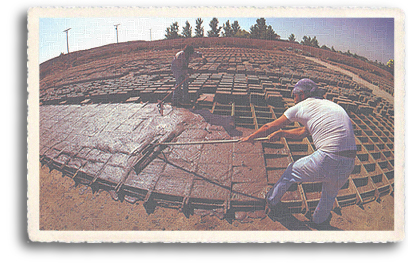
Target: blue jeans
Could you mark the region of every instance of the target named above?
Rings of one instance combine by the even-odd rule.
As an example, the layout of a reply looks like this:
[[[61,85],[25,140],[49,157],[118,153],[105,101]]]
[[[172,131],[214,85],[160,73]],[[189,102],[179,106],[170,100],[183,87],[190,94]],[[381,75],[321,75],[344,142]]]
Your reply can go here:
[[[290,186],[294,183],[307,182],[322,182],[322,188],[321,197],[313,215],[313,221],[318,224],[324,222],[329,216],[338,192],[345,183],[354,168],[355,159],[336,155],[317,150],[312,154],[302,158],[290,164],[281,177],[267,195],[267,201],[269,206],[273,206],[279,203],[282,197]]]
[[[182,81],[188,76],[182,75],[178,77],[176,77],[176,85],[174,86],[178,87],[173,91],[172,100],[172,102],[177,103],[182,101],[186,101],[188,98],[188,80]],[[183,82],[183,84],[180,83]]]

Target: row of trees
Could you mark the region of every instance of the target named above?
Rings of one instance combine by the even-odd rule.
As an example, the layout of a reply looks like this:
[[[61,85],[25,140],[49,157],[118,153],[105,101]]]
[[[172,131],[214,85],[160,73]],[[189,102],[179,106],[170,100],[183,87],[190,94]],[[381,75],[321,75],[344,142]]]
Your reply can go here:
[[[263,17],[256,20],[256,24],[252,25],[249,32],[241,28],[238,21],[234,21],[231,25],[228,19],[222,26],[218,26],[219,22],[215,17],[209,22],[210,30],[206,32],[208,37],[228,37],[249,38],[256,39],[275,40],[279,40],[280,36],[276,34],[271,25],[266,25],[266,21]],[[203,19],[199,18],[195,20],[196,24],[194,31],[194,37],[191,25],[187,20],[180,35],[179,32],[179,27],[178,22],[174,22],[171,26],[166,29],[166,33],[165,35],[166,39],[186,38],[197,37],[204,37]],[[318,48],[322,48],[336,52],[333,46],[331,49],[324,45],[320,47],[316,35],[312,38],[309,36],[304,36],[300,43],[300,44]],[[292,33],[288,38],[288,42],[294,42],[298,43],[294,34]]]
[[[266,25],[266,21],[263,17],[256,20],[256,24],[250,27],[250,31],[249,32],[241,28],[238,21],[234,21],[231,25],[228,19],[222,26],[218,26],[219,22],[215,17],[209,22],[210,30],[206,32],[208,37],[230,37],[249,38],[260,39],[273,40],[280,39],[280,36],[276,34],[270,25]],[[196,19],[196,25],[194,31],[194,37],[192,27],[187,20],[182,30],[181,34],[179,34],[179,27],[178,22],[175,22],[166,29],[166,33],[165,35],[166,39],[184,38],[199,37],[204,37],[204,33],[203,20],[200,18]]]
[[[206,32],[208,37],[232,37],[247,38],[271,40],[279,40],[280,36],[276,34],[271,25],[266,25],[266,21],[263,17],[256,20],[256,24],[252,25],[249,32],[241,28],[238,21],[234,21],[231,25],[228,19],[222,26],[218,26],[219,22],[215,17],[209,22],[210,30]],[[174,22],[171,26],[166,29],[166,33],[165,35],[166,39],[200,37],[204,37],[204,33],[203,20],[199,17],[196,21],[196,25],[194,31],[194,37],[193,34],[192,27],[187,20],[182,30],[181,34],[179,34],[179,27],[178,22]],[[316,35],[312,38],[309,36],[304,36],[300,43],[301,44],[317,48],[330,49],[324,45],[320,47]],[[298,43],[294,34],[292,33],[288,38],[288,42],[294,42]],[[332,46],[331,50],[335,51]]]
[[[319,43],[315,35],[312,39],[310,36],[304,36],[300,44],[317,48],[325,49],[326,50],[331,50],[329,51],[340,53],[340,54],[355,58],[366,62],[370,62],[369,60],[365,57],[355,54],[357,53],[351,53],[349,49],[347,52],[338,51],[337,52],[333,46],[330,48],[325,45],[319,46]],[[375,62],[371,62],[378,67],[388,71],[393,74],[394,72],[394,63],[393,59],[391,59],[385,64],[381,63],[376,60]],[[288,39],[291,42],[296,42],[296,39],[294,35],[295,34],[291,34]]]
[[[218,19],[214,17],[209,23],[210,29],[207,33],[207,37],[231,37],[246,38],[270,40],[280,40],[280,36],[272,29],[271,25],[266,25],[266,21],[265,18],[260,18],[256,20],[256,24],[251,26],[249,32],[241,28],[238,21],[234,21],[231,25],[228,19],[222,26],[217,25],[219,24]],[[194,29],[194,36],[192,27],[187,20],[182,30],[180,35],[178,22],[175,22],[166,29],[166,33],[165,35],[166,39],[186,38],[197,37],[204,37],[205,33],[204,34],[203,20],[200,18],[196,18],[196,25]],[[347,52],[336,51],[333,46],[330,48],[325,45],[320,46],[316,36],[312,37],[308,36],[303,36],[300,44],[317,48],[328,50],[359,59],[363,61],[370,61],[366,58],[352,53],[348,50]],[[379,67],[387,70],[393,73],[393,60],[390,60],[386,65],[376,61],[372,62]],[[288,38],[289,42],[299,43],[293,33]]]

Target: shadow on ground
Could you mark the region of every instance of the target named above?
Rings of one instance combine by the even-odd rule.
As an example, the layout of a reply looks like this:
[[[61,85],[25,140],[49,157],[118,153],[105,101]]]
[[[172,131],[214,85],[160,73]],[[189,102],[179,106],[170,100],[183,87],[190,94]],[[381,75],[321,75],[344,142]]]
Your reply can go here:
[[[230,137],[233,137],[242,136],[243,133],[235,128],[235,124],[234,117],[230,116],[225,116],[211,113],[210,111],[206,109],[202,109],[196,110],[191,109],[190,111],[195,114],[199,114],[200,115],[204,118],[206,122],[212,125],[218,126],[222,126],[227,133],[228,133]]]
[[[343,230],[333,226],[329,225],[331,224],[325,225],[317,225],[311,221],[302,221],[296,218],[294,215],[290,214],[286,214],[278,219],[270,215],[267,216],[273,221],[278,222],[283,226],[289,230],[292,231],[309,231],[313,230],[324,231],[341,231]]]

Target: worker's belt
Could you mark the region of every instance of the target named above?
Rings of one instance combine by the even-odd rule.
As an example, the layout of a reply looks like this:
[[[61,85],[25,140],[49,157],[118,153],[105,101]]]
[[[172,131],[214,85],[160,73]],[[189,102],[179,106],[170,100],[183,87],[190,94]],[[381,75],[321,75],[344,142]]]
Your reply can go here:
[[[336,155],[345,157],[350,158],[355,158],[356,156],[357,151],[355,150],[344,150],[346,151],[341,151],[333,153]]]

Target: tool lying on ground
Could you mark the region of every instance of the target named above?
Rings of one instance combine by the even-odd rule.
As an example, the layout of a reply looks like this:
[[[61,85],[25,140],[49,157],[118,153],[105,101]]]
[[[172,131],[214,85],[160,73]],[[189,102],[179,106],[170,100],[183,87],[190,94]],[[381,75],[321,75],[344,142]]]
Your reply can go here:
[[[232,143],[236,143],[242,141],[239,139],[231,139],[229,140],[216,140],[202,141],[184,142],[168,142],[158,143],[158,145],[168,145],[166,146],[175,145],[189,145],[208,144],[217,144]],[[263,138],[257,138],[253,140],[255,141],[267,141],[268,139],[268,137],[261,137]]]
[[[171,95],[174,90],[175,90],[185,82],[190,76],[190,75],[195,73],[206,63],[204,63],[197,68],[191,73],[181,82],[178,85],[171,89],[169,93],[161,100],[159,100],[157,106],[160,114],[163,116],[163,105],[166,98]]]

